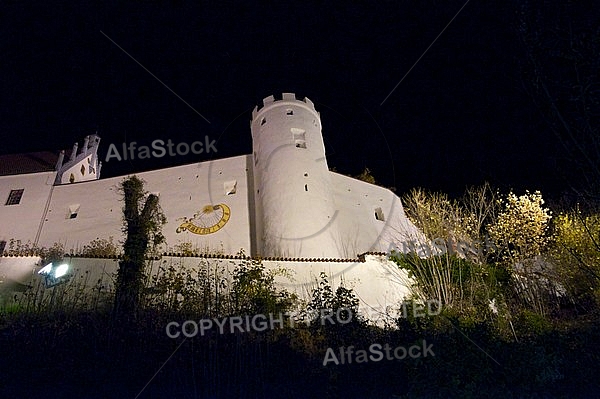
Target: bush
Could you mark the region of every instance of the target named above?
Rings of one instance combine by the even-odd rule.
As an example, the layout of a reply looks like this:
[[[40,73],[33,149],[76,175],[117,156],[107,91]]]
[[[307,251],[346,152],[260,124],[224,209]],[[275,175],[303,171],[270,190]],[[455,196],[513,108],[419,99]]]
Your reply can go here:
[[[592,213],[585,216],[579,209],[573,211],[560,213],[554,220],[553,226],[554,228],[555,240],[550,252],[552,261],[557,265],[557,272],[572,302],[582,303],[584,308],[591,303],[597,306],[600,302],[600,215]]]
[[[110,235],[108,239],[101,238],[97,238],[93,240],[88,244],[84,245],[81,251],[81,255],[89,257],[110,258],[118,255],[119,251],[117,245],[113,241],[113,237]]]

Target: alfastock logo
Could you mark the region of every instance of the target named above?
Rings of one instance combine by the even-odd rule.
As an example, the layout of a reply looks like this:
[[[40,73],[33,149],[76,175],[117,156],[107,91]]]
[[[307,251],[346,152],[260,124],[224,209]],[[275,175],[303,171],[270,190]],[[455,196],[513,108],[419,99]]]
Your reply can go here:
[[[124,160],[128,160],[156,158],[161,158],[167,155],[172,156],[184,156],[190,153],[198,155],[203,153],[218,152],[215,146],[216,140],[211,140],[208,136],[204,136],[204,141],[195,141],[188,145],[187,143],[181,142],[175,145],[169,138],[166,143],[162,139],[153,140],[150,146],[144,145],[137,147],[137,142],[122,143],[122,154],[114,143],[110,144],[105,160],[107,162],[114,158],[119,161]]]

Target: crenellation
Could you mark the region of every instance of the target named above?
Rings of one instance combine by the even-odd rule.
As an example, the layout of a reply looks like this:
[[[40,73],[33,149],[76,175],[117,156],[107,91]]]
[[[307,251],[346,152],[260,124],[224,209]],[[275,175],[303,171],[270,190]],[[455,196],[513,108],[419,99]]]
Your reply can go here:
[[[288,102],[297,102],[302,103],[308,108],[320,116],[319,112],[315,108],[314,103],[307,97],[300,99],[296,97],[295,93],[282,93],[281,99],[276,98],[273,94],[263,99],[263,106],[255,106],[252,112],[252,117],[251,124],[255,119],[259,112],[266,107],[275,103],[281,102],[283,103]]]
[[[264,98],[263,101],[263,105],[266,106],[276,101],[273,95],[271,95],[269,96]]]

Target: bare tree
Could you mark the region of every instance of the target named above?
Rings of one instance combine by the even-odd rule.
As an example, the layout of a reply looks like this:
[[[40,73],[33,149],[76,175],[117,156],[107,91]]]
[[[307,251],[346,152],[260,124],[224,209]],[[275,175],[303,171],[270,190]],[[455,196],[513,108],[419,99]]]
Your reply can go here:
[[[122,260],[119,264],[116,287],[114,309],[114,314],[116,318],[133,317],[138,309],[144,284],[144,270],[149,244],[159,245],[164,239],[160,231],[166,219],[159,206],[159,197],[153,194],[147,195],[144,189],[144,182],[134,175],[121,183],[124,205],[123,231],[126,235],[124,246],[124,255]]]

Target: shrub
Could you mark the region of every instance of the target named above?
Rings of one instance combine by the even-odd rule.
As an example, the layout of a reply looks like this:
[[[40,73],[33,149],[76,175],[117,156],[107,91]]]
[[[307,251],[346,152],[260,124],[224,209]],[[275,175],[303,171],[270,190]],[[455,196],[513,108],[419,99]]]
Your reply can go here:
[[[552,261],[557,265],[557,271],[564,286],[571,299],[581,303],[600,302],[600,215],[594,213],[585,215],[578,209],[573,211],[561,213],[554,218],[554,228],[555,240],[550,252]]]
[[[96,257],[100,257],[109,258],[118,255],[119,251],[117,245],[113,241],[113,237],[110,235],[108,239],[101,238],[97,238],[93,240],[88,244],[84,245],[81,251],[82,256]]]

